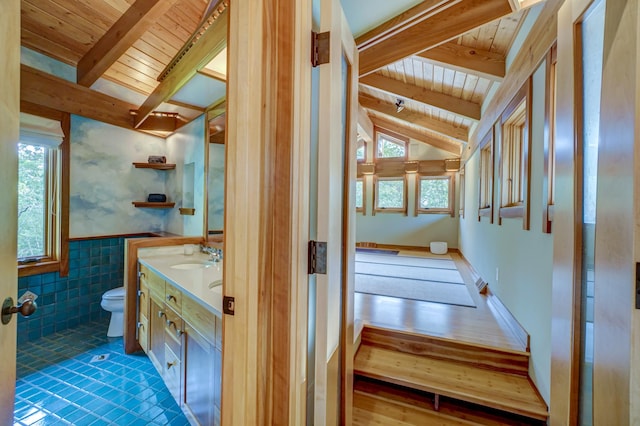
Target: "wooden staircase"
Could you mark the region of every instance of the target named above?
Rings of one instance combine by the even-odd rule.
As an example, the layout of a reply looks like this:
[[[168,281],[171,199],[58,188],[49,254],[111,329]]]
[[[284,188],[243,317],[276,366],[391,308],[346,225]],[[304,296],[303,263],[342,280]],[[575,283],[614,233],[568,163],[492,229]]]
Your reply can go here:
[[[497,349],[434,337],[365,326],[361,336],[361,345],[356,355],[354,367],[356,378],[354,390],[354,424],[434,424],[453,425],[484,424],[488,425],[507,424],[545,424],[548,414],[546,405],[528,376],[529,353]]]

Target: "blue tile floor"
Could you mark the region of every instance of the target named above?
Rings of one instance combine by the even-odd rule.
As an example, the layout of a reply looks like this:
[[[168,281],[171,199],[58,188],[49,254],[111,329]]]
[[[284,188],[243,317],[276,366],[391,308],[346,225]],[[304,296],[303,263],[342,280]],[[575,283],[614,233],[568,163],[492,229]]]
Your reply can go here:
[[[82,325],[75,328],[43,337],[35,341],[19,345],[17,356],[17,375],[14,425],[79,425],[188,425],[188,422],[148,358],[144,354],[128,355],[124,354],[122,338],[106,338],[107,322],[102,320]]]

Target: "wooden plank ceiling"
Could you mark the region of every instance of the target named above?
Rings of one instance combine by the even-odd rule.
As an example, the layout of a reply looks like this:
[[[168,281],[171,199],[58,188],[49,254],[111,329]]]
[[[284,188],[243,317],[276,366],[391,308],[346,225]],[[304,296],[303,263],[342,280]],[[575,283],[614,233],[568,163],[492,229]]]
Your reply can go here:
[[[512,11],[511,2],[494,0],[484,2],[434,0],[422,2],[356,39],[361,54],[360,85],[360,101],[374,125],[396,132],[447,151],[459,154],[463,143],[467,142],[469,131],[481,117],[481,106],[492,86],[500,83],[505,73],[506,56],[527,13],[527,9]],[[433,28],[441,19],[449,20],[453,11],[461,19],[445,27]],[[409,47],[401,49],[397,47],[407,37],[415,41]],[[399,112],[396,103],[400,100],[404,102],[404,108]],[[483,24],[470,29],[470,21]],[[370,140],[373,135],[365,135],[363,139]]]
[[[204,21],[218,7],[222,13],[229,2],[213,0],[21,0],[21,40],[23,46],[77,68],[77,85],[91,87],[100,77],[148,98],[158,87],[166,74],[166,69],[178,55],[182,57],[184,47],[211,25]],[[201,113],[203,109],[182,104],[172,106],[187,120]],[[88,97],[97,92],[87,92],[75,87],[67,88]],[[37,94],[26,94],[32,101],[39,102]],[[156,99],[156,108],[169,98]],[[180,87],[176,87],[164,92],[174,94]],[[27,73],[27,78],[39,78],[33,73]],[[24,88],[35,86],[30,81]],[[221,14],[216,12],[212,15],[216,17]],[[182,78],[180,84],[187,83]]]
[[[168,109],[166,102],[226,44],[226,25],[219,24],[226,16],[227,0],[22,0],[22,45],[77,68],[77,84],[63,82],[23,68],[24,90],[23,98],[35,105],[63,108],[67,112],[78,111],[71,107],[74,96],[81,96],[85,105],[131,106],[131,99],[110,99],[90,88],[101,78],[135,92],[143,101],[132,107],[138,111],[131,119],[130,128],[144,129],[143,121],[160,109],[177,111],[185,122],[200,114],[203,108],[175,102]],[[527,10],[512,11],[519,3],[511,0],[425,0],[356,39],[360,52],[360,101],[372,123],[379,126],[383,123],[392,130],[452,152],[460,152],[460,147],[468,138],[469,130],[481,117],[481,105],[491,87],[504,77],[506,55]],[[127,111],[104,111],[111,123],[128,126]],[[405,108],[397,113],[395,104],[401,98]],[[95,119],[101,119],[100,109],[90,108]],[[64,91],[64,99],[56,99],[57,90]],[[35,91],[34,87],[48,87],[48,91]],[[175,65],[175,57],[183,58]]]

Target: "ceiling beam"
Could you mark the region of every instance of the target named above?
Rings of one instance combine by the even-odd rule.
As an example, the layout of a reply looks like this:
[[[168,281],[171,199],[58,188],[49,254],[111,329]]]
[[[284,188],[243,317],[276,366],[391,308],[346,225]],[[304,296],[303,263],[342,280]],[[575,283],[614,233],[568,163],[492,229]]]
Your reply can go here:
[[[450,112],[474,120],[479,120],[481,117],[481,106],[477,104],[463,99],[410,84],[406,84],[402,81],[398,80],[378,74],[371,74],[360,79],[359,83],[388,93],[403,99],[410,99],[414,101]]]
[[[359,136],[368,142],[372,142],[373,140],[374,129],[373,124],[366,110],[360,105],[358,105],[358,124],[357,122],[358,132]]]
[[[500,54],[480,49],[467,47],[453,42],[448,42],[428,50],[418,53],[416,57],[438,65],[486,78],[490,80],[500,82],[504,78],[506,71],[506,57]]]
[[[135,118],[135,127],[140,126],[152,111],[156,109],[159,105],[168,100],[186,84],[195,74],[225,48],[227,39],[228,16],[226,2],[221,2],[221,6],[217,10],[221,10],[215,20],[197,40],[195,44],[189,49],[140,107]]]
[[[461,144],[456,142],[438,139],[409,127],[381,117],[373,117],[372,120],[375,126],[400,134],[406,137],[456,155],[460,155],[461,151]]]
[[[380,68],[441,44],[482,25],[511,13],[512,8],[508,0],[466,0],[452,6],[413,25],[360,52],[359,59],[359,75],[363,76],[371,73]]]
[[[30,67],[23,64],[21,66],[20,91],[21,101],[77,115],[125,128],[132,129],[133,121],[129,111],[136,106],[112,97]]]
[[[462,142],[467,142],[468,138],[468,128],[455,126],[449,123],[426,116],[418,112],[411,111],[406,108],[402,112],[397,112],[397,108],[394,104],[383,101],[369,95],[359,94],[359,103],[365,108],[375,112],[393,117],[425,128],[431,131]]]
[[[462,0],[424,0],[413,7],[403,12],[364,34],[358,37],[355,41],[358,48],[361,51],[389,37],[394,34],[420,22],[452,5],[460,2]]]
[[[77,83],[89,87],[103,75],[151,26],[175,4],[177,0],[137,0],[129,8],[80,60],[77,66]]]

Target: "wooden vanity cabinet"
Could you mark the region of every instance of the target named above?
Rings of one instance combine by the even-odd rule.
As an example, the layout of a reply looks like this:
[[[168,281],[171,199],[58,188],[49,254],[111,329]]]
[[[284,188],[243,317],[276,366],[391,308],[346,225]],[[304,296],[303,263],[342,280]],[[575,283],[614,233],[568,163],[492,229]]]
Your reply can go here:
[[[183,294],[181,290],[172,284],[163,280],[143,265],[140,265],[140,281],[138,297],[139,332],[138,337],[141,346],[145,351],[160,374],[168,388],[192,424],[207,426],[220,424],[221,379],[221,355],[222,351],[221,332],[221,319],[195,300]]]

